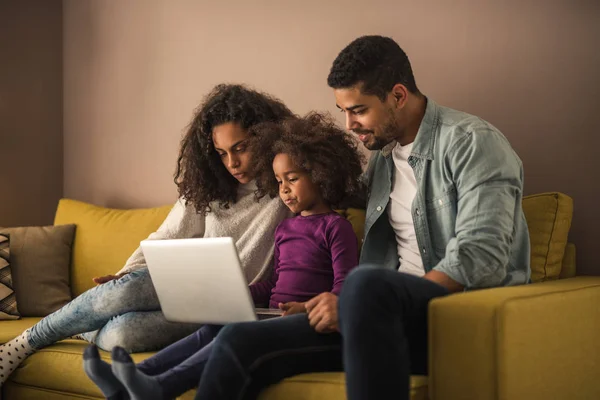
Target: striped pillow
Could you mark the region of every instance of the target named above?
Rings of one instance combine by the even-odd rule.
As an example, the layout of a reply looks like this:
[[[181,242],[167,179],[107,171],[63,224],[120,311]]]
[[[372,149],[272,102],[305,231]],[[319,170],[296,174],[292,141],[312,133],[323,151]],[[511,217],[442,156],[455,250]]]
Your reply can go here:
[[[10,245],[9,235],[0,233],[0,320],[8,320],[20,318],[17,308],[15,293],[13,289],[11,270],[9,260],[10,250],[9,243]]]

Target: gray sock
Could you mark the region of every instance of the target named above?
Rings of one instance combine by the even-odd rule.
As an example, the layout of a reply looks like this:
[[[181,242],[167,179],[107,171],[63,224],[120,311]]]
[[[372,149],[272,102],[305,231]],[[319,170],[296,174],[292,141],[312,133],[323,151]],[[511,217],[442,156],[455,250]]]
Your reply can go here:
[[[112,372],[111,365],[100,359],[99,353],[97,347],[91,343],[85,350],[83,356],[84,360],[83,364],[84,370],[88,377],[99,387],[106,399],[111,400],[126,400],[130,398],[125,388]]]
[[[112,351],[112,370],[114,374],[125,387],[132,400],[155,400],[164,399],[163,391],[161,385],[155,377],[149,376],[138,370],[135,364],[125,349],[116,346]]]

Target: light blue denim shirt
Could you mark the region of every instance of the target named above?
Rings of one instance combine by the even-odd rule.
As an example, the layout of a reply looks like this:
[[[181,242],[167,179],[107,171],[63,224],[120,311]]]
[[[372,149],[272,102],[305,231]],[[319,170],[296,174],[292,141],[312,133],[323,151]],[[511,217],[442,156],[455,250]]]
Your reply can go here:
[[[441,106],[428,99],[425,115],[420,126],[408,161],[414,172],[417,184],[417,193],[412,204],[412,214],[416,236],[425,271],[439,270],[468,289],[528,283],[530,276],[530,247],[528,230],[522,207],[523,185],[523,167],[521,161],[501,132],[489,123],[477,117]],[[390,224],[387,211],[395,168],[391,153],[397,142],[393,142],[372,154],[366,174],[369,189],[361,263],[377,264],[384,267],[398,269],[399,263],[395,234]]]

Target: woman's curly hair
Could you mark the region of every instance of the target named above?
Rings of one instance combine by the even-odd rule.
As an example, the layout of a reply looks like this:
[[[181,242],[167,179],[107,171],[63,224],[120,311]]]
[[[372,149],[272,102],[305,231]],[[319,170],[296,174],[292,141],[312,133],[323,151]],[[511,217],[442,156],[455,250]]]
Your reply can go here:
[[[256,139],[251,140],[249,148],[254,154],[253,172],[256,176],[257,190],[256,194],[258,198],[268,195],[272,198],[279,194],[279,186],[273,172],[272,164],[276,154],[288,154],[297,166],[310,174],[311,179],[319,188],[323,199],[332,207],[338,206],[346,199],[360,194],[364,189],[361,180],[363,156],[358,151],[357,144],[351,136],[336,126],[334,119],[328,114],[312,112],[301,118],[291,118],[278,123],[266,123],[257,125],[250,130],[256,133]]]
[[[210,202],[218,201],[220,208],[227,208],[236,201],[238,182],[227,170],[215,149],[212,138],[213,127],[230,122],[238,123],[243,129],[248,130],[258,123],[279,121],[294,115],[281,101],[269,95],[248,88],[242,85],[219,84],[205,98],[201,106],[197,109],[185,135],[182,140],[174,180],[178,188],[179,195],[189,204],[193,205],[198,213],[206,214],[211,211]]]

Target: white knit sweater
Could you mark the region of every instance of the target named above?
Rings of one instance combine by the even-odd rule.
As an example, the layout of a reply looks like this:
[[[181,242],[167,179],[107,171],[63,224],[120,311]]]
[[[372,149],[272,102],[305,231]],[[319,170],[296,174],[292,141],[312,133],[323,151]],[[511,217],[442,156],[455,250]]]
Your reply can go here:
[[[244,273],[249,284],[265,279],[270,274],[273,260],[274,242],[274,232],[279,223],[286,218],[292,215],[288,209],[279,198],[271,199],[267,196],[256,202],[254,195],[256,184],[252,182],[245,185],[240,185],[238,191],[238,200],[235,204],[231,204],[229,209],[220,209],[217,203],[211,205],[212,211],[205,216],[199,215],[191,204],[186,207],[183,198],[177,201],[165,220],[156,232],[149,235],[148,239],[153,240],[202,237],[232,237],[236,245]],[[138,248],[127,261],[119,273],[130,272],[147,266],[141,248]]]

